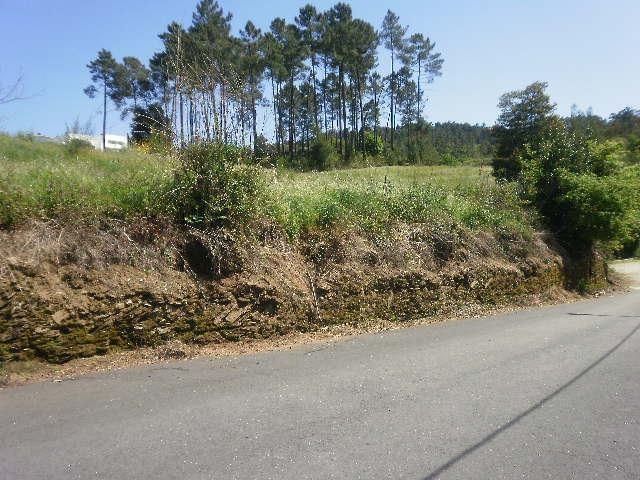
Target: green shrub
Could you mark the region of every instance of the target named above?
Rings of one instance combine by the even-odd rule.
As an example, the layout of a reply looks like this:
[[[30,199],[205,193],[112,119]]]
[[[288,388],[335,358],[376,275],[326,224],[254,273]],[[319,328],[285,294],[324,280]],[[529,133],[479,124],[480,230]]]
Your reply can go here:
[[[309,163],[310,169],[318,171],[327,170],[335,166],[336,154],[335,150],[329,140],[325,139],[320,135],[313,143],[310,148]]]
[[[92,150],[94,149],[93,145],[89,142],[81,139],[75,138],[70,138],[65,144],[65,150],[68,155],[73,156],[78,155],[81,151],[86,150]]]
[[[454,165],[458,165],[461,163],[461,159],[457,158],[452,154],[448,152],[446,152],[441,155],[441,161],[443,165],[454,166]]]
[[[365,149],[367,154],[373,156],[378,156],[382,154],[384,150],[384,144],[383,139],[379,136],[370,131],[365,131]]]
[[[180,166],[175,174],[173,190],[177,217],[180,222],[201,227],[215,227],[240,225],[253,216],[264,191],[264,180],[259,168],[244,164],[241,149],[214,143],[202,143],[189,146],[180,152]]]
[[[565,237],[572,238],[574,242],[582,239],[587,242],[595,240],[609,241],[621,236],[624,232],[626,211],[628,207],[628,198],[625,189],[618,178],[613,176],[601,177],[594,174],[578,174],[563,172],[560,177],[560,189],[561,193],[558,199],[558,206],[565,221],[565,225],[562,232]]]
[[[588,141],[570,130],[561,121],[556,121],[534,143],[526,145],[517,159],[522,167],[520,181],[525,197],[536,206],[549,225],[567,245],[581,251],[589,250],[595,241],[615,241],[625,235],[628,214],[632,207],[630,183],[621,176],[622,168],[618,148],[613,144],[600,144]]]

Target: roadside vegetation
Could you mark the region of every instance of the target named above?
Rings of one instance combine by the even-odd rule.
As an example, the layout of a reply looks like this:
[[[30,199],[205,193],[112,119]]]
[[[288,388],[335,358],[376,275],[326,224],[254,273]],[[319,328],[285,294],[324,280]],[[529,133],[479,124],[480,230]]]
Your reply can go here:
[[[20,138],[0,135],[0,224],[7,226],[32,218],[44,219],[78,217],[106,217],[125,218],[145,214],[161,213],[162,198],[170,182],[174,165],[170,157],[161,159],[134,151],[104,153],[73,144],[65,145],[35,142],[28,137]]]
[[[350,5],[340,2],[322,12],[307,4],[287,18],[275,18],[264,32],[249,20],[237,33],[232,30],[232,15],[213,0],[200,0],[188,26],[173,21],[159,36],[163,46],[147,62],[128,56],[119,61],[105,48],[87,65],[92,83],[84,91],[91,97],[99,96],[105,112],[109,103],[131,120],[131,138],[142,150],[160,155],[160,167],[131,190],[118,191],[111,208],[100,194],[86,204],[113,215],[163,215],[195,227],[245,225],[249,217],[276,223],[292,238],[316,228],[341,225],[382,233],[395,222],[415,223],[446,219],[473,229],[530,231],[541,226],[554,233],[570,252],[591,252],[596,248],[620,255],[632,255],[638,247],[637,167],[640,157],[640,114],[629,106],[606,119],[574,107],[569,118],[559,117],[542,81],[503,95],[499,100],[500,115],[495,126],[426,122],[427,88],[442,75],[445,62],[434,41],[424,32],[412,32],[391,9],[377,27],[354,16]],[[395,176],[377,177],[368,167],[392,166],[475,166],[478,173],[449,183],[443,170],[407,168]],[[55,188],[43,196],[51,213],[57,208]],[[484,167],[491,162],[496,182],[487,180]],[[389,72],[378,69],[380,56],[389,59]],[[339,170],[343,173],[301,175],[293,172],[324,172]],[[25,201],[25,210],[33,210],[38,202]],[[265,137],[265,124],[273,130],[272,140]]]
[[[300,174],[275,174],[271,183],[271,189],[280,201],[273,203],[275,209],[271,213],[292,237],[315,228],[324,228],[337,224],[344,227],[361,228],[370,232],[382,234],[394,225],[401,223],[409,224],[416,223],[451,225],[459,224],[473,230],[486,230],[507,233],[511,231],[529,235],[533,232],[532,219],[523,207],[512,185],[496,184],[487,172],[474,167],[379,167],[375,168]]]
[[[0,256],[8,260],[0,268],[0,361],[42,359],[57,363],[116,350],[158,345],[173,340],[203,344],[308,331],[341,323],[357,326],[372,319],[411,321],[473,311],[474,306],[526,305],[565,299],[575,291],[599,291],[608,286],[605,257],[640,255],[640,112],[627,108],[604,119],[576,108],[568,118],[559,117],[542,81],[501,96],[496,126],[427,122],[425,88],[442,73],[443,58],[426,34],[410,33],[390,10],[378,30],[352,15],[350,6],[341,2],[321,13],[308,4],[291,21],[275,18],[265,34],[249,21],[236,37],[231,30],[231,17],[213,0],[200,0],[188,27],[172,22],[160,36],[162,47],[146,64],[131,56],[118,61],[104,48],[88,66],[92,83],[84,92],[101,100],[104,138],[109,105],[131,120],[130,149],[100,152],[81,140],[67,138],[66,143],[41,142],[33,135],[0,136]],[[379,48],[391,59],[391,72],[377,71]],[[258,117],[270,125],[272,139],[258,129]],[[89,131],[77,121],[67,132]]]
[[[235,228],[265,222],[277,225],[292,239],[315,229],[332,227],[355,228],[382,235],[395,223],[454,222],[474,229],[511,230],[526,233],[532,232],[530,215],[523,209],[513,185],[495,183],[488,170],[475,167],[385,167],[303,173],[284,169],[263,168],[254,165],[241,149],[213,144],[196,145],[169,156],[150,155],[133,151],[104,153],[86,149],[70,152],[68,146],[0,136],[0,223],[7,227],[30,218],[49,219],[105,218],[132,219],[139,217],[164,217],[183,225],[202,228],[221,227]]]
[[[501,181],[513,182],[519,186],[521,198],[538,211],[546,227],[554,232],[575,257],[590,258],[595,247],[624,255],[638,254],[640,234],[640,211],[639,194],[640,188],[638,139],[640,135],[640,113],[627,109],[611,116],[610,123],[598,121],[599,117],[577,113],[567,120],[555,115],[555,105],[546,93],[547,83],[536,82],[519,91],[508,92],[501,97],[498,105],[501,112],[494,130],[498,142],[493,164],[495,176]]]

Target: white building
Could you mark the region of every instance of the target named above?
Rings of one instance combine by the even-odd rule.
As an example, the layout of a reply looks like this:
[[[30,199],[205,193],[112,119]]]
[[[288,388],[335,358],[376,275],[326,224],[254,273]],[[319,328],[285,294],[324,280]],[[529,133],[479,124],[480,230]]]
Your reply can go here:
[[[111,134],[106,134],[105,139],[105,147],[109,150],[118,150],[128,148],[128,140],[127,136]],[[88,135],[71,133],[67,136],[71,139],[79,139],[91,143],[96,150],[102,150],[102,135]]]

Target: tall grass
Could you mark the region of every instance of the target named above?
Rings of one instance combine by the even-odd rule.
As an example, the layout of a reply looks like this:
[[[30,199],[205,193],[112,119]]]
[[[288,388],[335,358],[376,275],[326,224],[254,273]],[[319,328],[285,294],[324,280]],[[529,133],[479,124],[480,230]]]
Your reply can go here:
[[[51,143],[42,143],[0,135],[0,225],[10,225],[30,217],[49,218],[71,216],[102,216],[124,218],[147,213],[162,213],[167,206],[164,198],[172,180],[175,163],[172,159],[162,159],[133,151],[113,152],[106,153],[90,150],[71,151],[63,145]]]
[[[323,172],[298,173],[282,170],[237,169],[231,165],[241,162],[241,157],[222,148],[194,147],[184,152],[180,159],[164,158],[133,151],[104,153],[91,150],[70,151],[62,145],[42,143],[0,135],[0,225],[9,226],[29,218],[101,217],[132,218],[142,215],[172,216],[176,221],[249,225],[251,218],[266,218],[277,224],[293,239],[312,230],[332,227],[355,228],[382,235],[397,223],[421,223],[460,224],[474,229],[531,233],[531,217],[520,204],[513,186],[494,183],[489,170],[468,166],[379,167]]]
[[[289,235],[294,237],[315,228],[325,228],[331,225],[362,228],[375,233],[382,233],[398,222],[409,223],[458,223],[473,229],[512,231],[528,234],[532,232],[530,215],[522,206],[513,185],[499,185],[494,182],[489,171],[471,167],[378,167],[372,168],[316,173],[295,174],[290,172],[274,173],[271,180],[271,192],[273,200],[269,205],[267,215],[276,219]]]

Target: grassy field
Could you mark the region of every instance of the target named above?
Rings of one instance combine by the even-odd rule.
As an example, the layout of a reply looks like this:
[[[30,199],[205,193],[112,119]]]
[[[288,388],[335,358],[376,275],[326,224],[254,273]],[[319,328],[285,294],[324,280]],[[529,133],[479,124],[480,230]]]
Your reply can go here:
[[[493,178],[489,167],[480,168],[476,166],[381,166],[377,167],[337,170],[322,172],[307,172],[303,173],[286,171],[276,175],[276,180],[285,185],[290,184],[312,188],[323,188],[329,186],[342,185],[346,184],[363,186],[380,185],[386,184],[389,188],[410,186],[428,182],[452,187],[476,185],[480,183],[493,183]]]
[[[489,169],[467,166],[452,167],[442,166],[393,166],[322,172],[297,173],[293,172],[271,173],[270,187],[278,201],[273,203],[275,210],[269,213],[293,236],[309,229],[335,223],[361,227],[373,231],[382,231],[395,221],[407,223],[453,222],[460,223],[472,229],[513,230],[526,234],[531,234],[531,219],[520,203],[513,185],[496,185]]]
[[[163,201],[160,197],[171,181],[175,164],[170,160],[157,158],[133,151],[104,153],[91,150],[71,152],[64,145],[37,142],[0,135],[0,224],[9,225],[29,217],[48,218],[63,217],[68,215],[103,216],[123,218],[157,210]]]
[[[373,232],[382,232],[395,222],[415,223],[438,222],[462,224],[472,229],[531,231],[529,214],[522,208],[512,186],[495,184],[489,169],[469,166],[450,167],[442,166],[409,167],[381,167],[306,173],[277,170],[265,170],[257,172],[264,180],[260,194],[255,198],[257,215],[275,220],[293,239],[306,231],[337,224],[351,228],[361,228]],[[155,216],[172,216],[176,214],[175,175],[180,163],[174,159],[149,155],[133,151],[103,153],[90,150],[72,151],[63,145],[44,143],[0,135],[0,225],[10,226],[28,218],[107,217],[126,219],[142,215]]]

